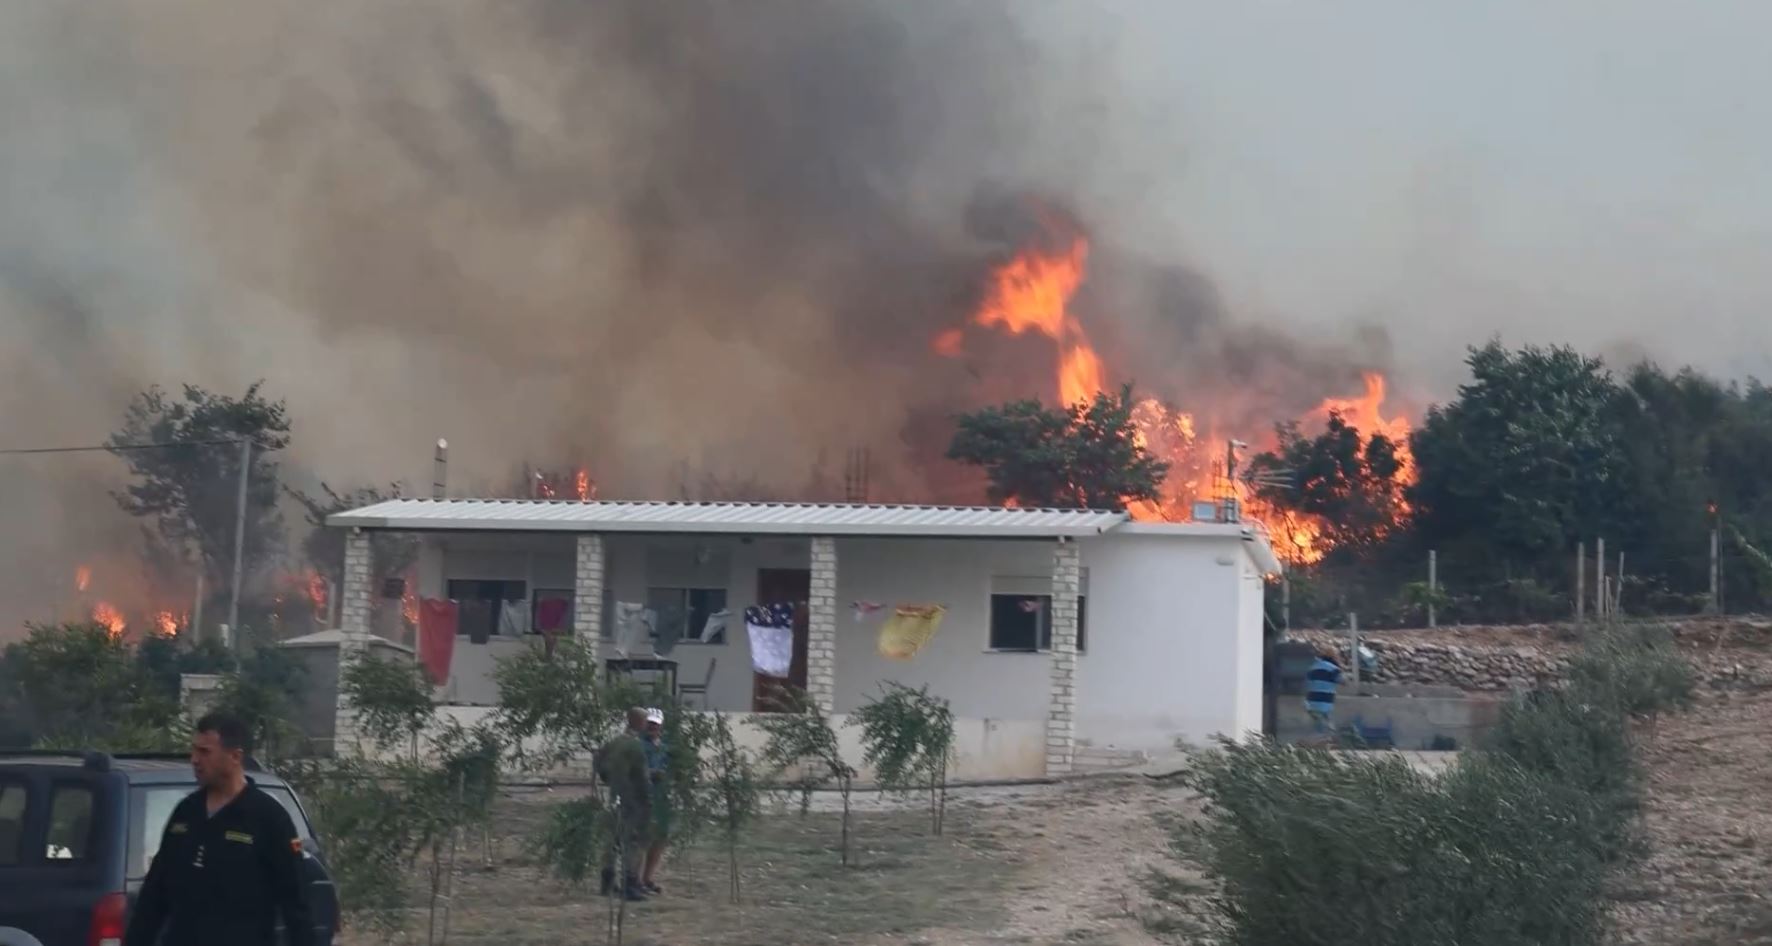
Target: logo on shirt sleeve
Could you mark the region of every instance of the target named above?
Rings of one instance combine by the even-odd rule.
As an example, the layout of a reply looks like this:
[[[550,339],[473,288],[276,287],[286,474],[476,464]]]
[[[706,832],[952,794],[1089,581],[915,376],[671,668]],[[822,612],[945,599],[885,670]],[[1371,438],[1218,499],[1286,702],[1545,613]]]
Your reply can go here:
[[[296,838],[292,838],[290,842],[290,847],[293,853],[297,854],[301,854],[303,850],[302,840],[298,837]]]

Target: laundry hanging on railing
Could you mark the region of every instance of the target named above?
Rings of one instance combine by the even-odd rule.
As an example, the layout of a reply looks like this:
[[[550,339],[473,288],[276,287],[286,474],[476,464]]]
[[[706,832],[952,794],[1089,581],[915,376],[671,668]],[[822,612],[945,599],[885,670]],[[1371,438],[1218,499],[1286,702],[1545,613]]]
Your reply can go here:
[[[865,619],[885,609],[886,605],[878,602],[863,600],[857,600],[852,603],[851,608],[855,622],[860,623]]]
[[[617,602],[616,607],[614,637],[614,648],[618,655],[626,657],[647,649],[656,621],[656,614],[642,603]]]
[[[750,643],[753,668],[756,673],[774,677],[788,677],[791,669],[793,652],[794,605],[790,604],[775,604],[766,606],[753,606],[745,609],[745,622]]]
[[[673,605],[655,611],[652,626],[654,632],[653,649],[654,654],[660,657],[666,657],[670,655],[681,638],[689,617],[681,606]]]
[[[529,616],[529,606],[526,600],[503,601],[500,613],[498,632],[499,637],[519,638],[528,630]]]
[[[880,655],[897,660],[911,660],[931,640],[939,627],[946,609],[939,605],[899,606],[882,626],[878,639],[877,650]]]
[[[731,612],[725,608],[709,614],[701,630],[698,640],[702,643],[719,643],[723,641],[726,630],[731,617]]]
[[[419,603],[419,659],[433,684],[440,686],[447,682],[459,623],[459,608],[453,600],[426,598]]]

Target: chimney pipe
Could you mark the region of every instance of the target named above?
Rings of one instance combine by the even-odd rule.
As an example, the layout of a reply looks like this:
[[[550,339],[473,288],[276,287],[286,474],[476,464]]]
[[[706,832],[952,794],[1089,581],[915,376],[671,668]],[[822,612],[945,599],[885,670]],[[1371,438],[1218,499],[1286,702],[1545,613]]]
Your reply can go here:
[[[441,438],[436,441],[436,449],[434,461],[434,471],[431,495],[433,499],[442,499],[446,497],[448,441]]]

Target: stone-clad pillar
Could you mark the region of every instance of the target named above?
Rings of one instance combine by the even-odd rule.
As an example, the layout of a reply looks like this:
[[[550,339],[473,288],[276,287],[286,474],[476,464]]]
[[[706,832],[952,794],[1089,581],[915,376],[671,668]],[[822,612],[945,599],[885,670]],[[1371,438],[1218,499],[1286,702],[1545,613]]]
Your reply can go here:
[[[603,627],[603,606],[605,583],[605,551],[603,535],[594,533],[578,534],[573,605],[573,634],[594,660],[600,652]]]
[[[808,608],[807,693],[810,700],[827,716],[834,712],[836,628],[837,624],[837,554],[835,540],[830,537],[813,537],[811,541],[811,575]]]
[[[350,663],[367,655],[373,619],[373,553],[369,533],[354,528],[347,535],[339,622],[342,633],[337,652],[339,683],[336,696],[333,747],[335,757],[356,751],[358,746],[355,710],[349,706],[342,684],[344,672]]]
[[[1046,732],[1046,773],[1050,776],[1067,774],[1072,770],[1075,748],[1075,676],[1077,660],[1078,600],[1080,592],[1081,573],[1079,548],[1075,542],[1061,539],[1055,551],[1052,584],[1050,671],[1051,684]]]

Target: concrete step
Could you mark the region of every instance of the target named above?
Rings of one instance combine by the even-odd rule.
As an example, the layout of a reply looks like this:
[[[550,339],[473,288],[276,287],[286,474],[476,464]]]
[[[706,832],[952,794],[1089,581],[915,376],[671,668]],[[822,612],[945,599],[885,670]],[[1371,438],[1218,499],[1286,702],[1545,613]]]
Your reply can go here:
[[[1073,770],[1077,772],[1101,772],[1135,768],[1143,765],[1149,761],[1148,755],[1143,751],[1099,746],[1077,746],[1073,758]]]

